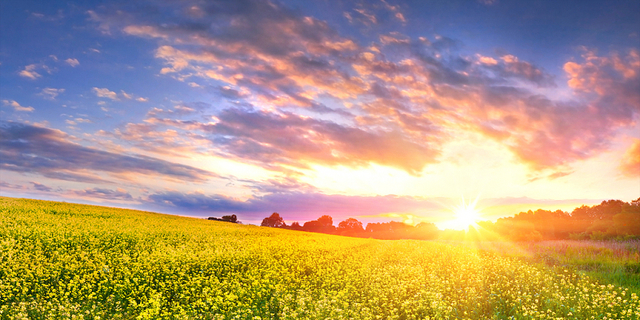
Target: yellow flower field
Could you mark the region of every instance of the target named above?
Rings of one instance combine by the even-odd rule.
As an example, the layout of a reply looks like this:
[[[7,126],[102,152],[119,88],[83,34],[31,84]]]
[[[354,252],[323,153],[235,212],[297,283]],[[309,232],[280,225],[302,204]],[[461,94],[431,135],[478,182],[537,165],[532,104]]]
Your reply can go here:
[[[623,288],[598,284],[569,270],[551,269],[467,247],[424,241],[397,241],[351,238],[235,224],[121,209],[22,199],[0,198],[0,318],[5,319],[314,319],[640,319],[640,299]]]

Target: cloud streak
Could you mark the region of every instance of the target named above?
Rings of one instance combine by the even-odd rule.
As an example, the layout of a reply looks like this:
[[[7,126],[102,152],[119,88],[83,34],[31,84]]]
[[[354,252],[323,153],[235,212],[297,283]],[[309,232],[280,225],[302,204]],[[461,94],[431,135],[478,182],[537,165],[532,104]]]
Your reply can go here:
[[[9,106],[13,108],[15,111],[20,112],[33,112],[34,110],[34,108],[30,106],[26,107],[23,106],[18,103],[17,101],[13,100],[2,100],[2,101],[5,106]]]
[[[120,154],[83,146],[79,144],[71,142],[72,138],[61,131],[32,125],[15,123],[3,123],[0,127],[0,169],[26,173],[35,173],[50,178],[64,180],[96,183],[105,181],[98,173],[106,173],[116,177],[122,177],[126,174],[140,174],[184,181],[203,182],[218,175],[208,171],[141,155],[133,154]]]

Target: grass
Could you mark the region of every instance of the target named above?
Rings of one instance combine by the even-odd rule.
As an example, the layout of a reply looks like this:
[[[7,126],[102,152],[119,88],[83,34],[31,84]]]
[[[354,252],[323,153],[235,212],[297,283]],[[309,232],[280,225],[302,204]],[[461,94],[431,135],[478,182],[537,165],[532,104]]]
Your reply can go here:
[[[409,240],[391,241],[353,238],[243,225],[112,208],[22,199],[0,198],[0,319],[588,319],[595,318],[640,319],[640,299],[623,287],[600,284],[588,277],[565,268],[552,268],[475,248],[427,241]]]
[[[610,241],[582,240],[558,240],[556,241],[521,242],[476,242],[471,245],[483,251],[493,252],[505,256],[519,258],[529,262],[540,263],[555,267],[572,268],[604,284],[611,284],[628,288],[633,292],[640,295],[640,240]]]

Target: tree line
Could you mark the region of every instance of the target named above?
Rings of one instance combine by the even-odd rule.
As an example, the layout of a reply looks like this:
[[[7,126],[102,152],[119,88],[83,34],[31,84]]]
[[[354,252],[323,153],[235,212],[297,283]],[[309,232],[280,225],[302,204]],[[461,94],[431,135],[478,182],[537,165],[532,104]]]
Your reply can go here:
[[[479,237],[500,237],[516,241],[582,239],[602,240],[609,239],[640,239],[640,198],[627,203],[620,200],[609,200],[593,206],[584,205],[574,209],[571,213],[560,210],[552,211],[539,209],[534,211],[521,212],[512,217],[501,218],[494,223],[488,221],[480,222],[477,227],[469,231]]]
[[[353,218],[349,218],[339,223],[336,228],[333,224],[333,218],[325,214],[316,220],[308,221],[301,225],[297,222],[293,222],[291,225],[287,226],[283,218],[275,211],[271,216],[264,218],[260,226],[281,228],[293,230],[324,233],[358,237],[362,237],[384,239],[436,239],[438,228],[432,223],[428,223],[424,222],[414,226],[399,222],[370,223],[364,228],[362,222]]]
[[[521,212],[511,217],[499,218],[496,222],[486,221],[478,222],[476,226],[470,226],[468,230],[440,230],[432,223],[423,222],[415,226],[393,221],[389,222],[368,223],[365,228],[361,222],[351,217],[341,222],[335,227],[331,216],[324,215],[316,220],[308,221],[301,226],[297,221],[288,226],[277,211],[262,220],[261,226],[280,228],[302,231],[325,233],[357,237],[384,239],[415,239],[428,240],[435,239],[458,240],[490,240],[531,241],[577,239],[640,239],[640,198],[628,203],[620,200],[609,200],[593,206],[584,205],[574,209],[571,213],[560,210],[552,211],[540,209],[533,211]]]

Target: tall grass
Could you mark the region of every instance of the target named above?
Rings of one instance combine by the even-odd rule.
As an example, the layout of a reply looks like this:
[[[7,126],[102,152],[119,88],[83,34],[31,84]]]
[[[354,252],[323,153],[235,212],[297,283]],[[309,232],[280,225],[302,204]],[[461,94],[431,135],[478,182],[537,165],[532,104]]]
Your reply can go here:
[[[487,242],[467,242],[466,245],[475,247],[480,250],[497,253],[503,256],[514,257],[532,262],[543,263],[550,266],[565,267],[573,268],[598,280],[602,283],[628,287],[632,292],[640,293],[640,240],[611,241],[593,240],[558,240],[556,241],[522,242]]]

